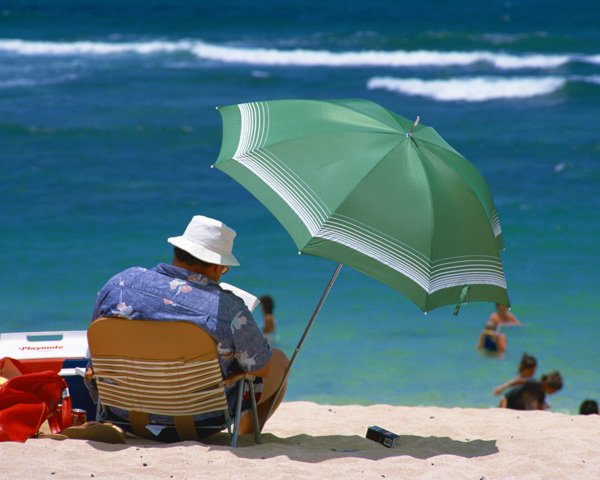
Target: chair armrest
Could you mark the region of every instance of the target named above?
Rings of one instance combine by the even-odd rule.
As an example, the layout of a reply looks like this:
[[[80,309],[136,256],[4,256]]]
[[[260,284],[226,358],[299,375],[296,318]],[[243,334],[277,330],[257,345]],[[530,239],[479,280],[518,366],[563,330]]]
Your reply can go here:
[[[85,382],[89,382],[93,379],[95,378],[93,367],[87,367],[87,369],[82,373],[77,370],[81,370],[81,369],[76,368],[76,373],[84,377]]]
[[[248,372],[244,372],[246,373],[236,373],[231,375],[224,380],[224,385],[226,386],[230,386],[240,380],[249,380],[253,381],[256,377],[256,376]]]

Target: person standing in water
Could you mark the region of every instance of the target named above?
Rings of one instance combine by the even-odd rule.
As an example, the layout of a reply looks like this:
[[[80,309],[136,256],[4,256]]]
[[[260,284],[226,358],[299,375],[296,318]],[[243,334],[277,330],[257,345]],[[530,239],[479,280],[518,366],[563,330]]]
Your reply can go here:
[[[507,307],[501,304],[496,303],[496,312],[492,313],[489,319],[490,322],[493,322],[499,325],[513,325],[522,326],[521,322],[511,313],[508,311]]]
[[[274,314],[273,315],[274,307],[274,302],[271,296],[265,295],[260,298],[261,305],[261,309],[263,314],[264,319],[263,328],[263,333],[267,336],[275,334],[275,328],[276,324]]]

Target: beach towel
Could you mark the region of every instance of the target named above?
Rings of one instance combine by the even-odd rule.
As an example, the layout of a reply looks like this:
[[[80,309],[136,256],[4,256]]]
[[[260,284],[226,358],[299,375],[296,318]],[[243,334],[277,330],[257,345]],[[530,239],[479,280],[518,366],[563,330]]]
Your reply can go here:
[[[0,441],[11,441],[22,442],[36,435],[41,425],[48,420],[52,433],[57,433],[71,425],[71,404],[66,381],[54,371],[30,372],[24,364],[14,359],[6,357],[0,360],[0,375],[4,382],[0,386]],[[60,416],[56,415],[61,403]]]

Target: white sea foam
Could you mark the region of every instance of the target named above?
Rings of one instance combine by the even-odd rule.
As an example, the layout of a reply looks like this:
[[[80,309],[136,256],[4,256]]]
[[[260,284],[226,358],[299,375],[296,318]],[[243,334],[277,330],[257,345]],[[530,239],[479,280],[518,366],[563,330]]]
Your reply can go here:
[[[421,50],[417,51],[370,51],[348,52],[333,52],[325,50],[311,50],[299,49],[291,50],[234,48],[198,42],[192,49],[193,53],[201,58],[226,62],[243,63],[272,66],[282,65],[297,66],[361,67],[366,66],[394,67],[465,66],[480,63],[488,63],[500,69],[543,68],[555,68],[568,62],[571,58],[566,55],[524,55],[520,56],[487,52],[446,52]]]
[[[473,102],[507,98],[525,98],[549,94],[563,87],[568,81],[562,77],[549,76],[549,77],[515,77],[509,78],[497,77],[456,78],[445,80],[424,80],[415,78],[373,77],[367,83],[367,89],[383,89],[408,95],[415,95],[427,97],[442,101],[468,101]]]
[[[590,75],[592,76],[577,77],[573,77],[573,80],[578,80],[587,83],[591,83],[595,84],[600,85],[600,75]]]
[[[595,64],[600,65],[600,55],[595,55],[591,56],[586,56],[581,58],[581,61],[587,63]]]
[[[42,85],[52,85],[75,80],[79,77],[74,74],[68,74],[55,77],[39,78],[17,78],[5,80],[6,79],[0,79],[0,89],[27,87],[34,87]]]
[[[59,56],[64,55],[110,55],[128,53],[148,54],[166,52],[189,51],[191,47],[190,43],[185,41],[177,42],[165,42],[161,41],[116,43],[83,41],[73,42],[59,42],[27,41],[16,39],[4,39],[0,41],[0,51],[5,51],[17,53],[23,55]]]
[[[29,87],[38,85],[39,83],[32,79],[19,78],[19,79],[4,80],[0,80],[0,89],[8,88],[23,87]]]
[[[149,54],[187,52],[199,58],[226,63],[237,63],[266,66],[302,66],[355,67],[373,66],[386,67],[434,67],[465,66],[481,63],[489,64],[498,69],[506,70],[519,69],[546,69],[555,68],[572,61],[592,63],[600,63],[600,55],[595,56],[538,54],[520,54],[498,53],[489,51],[451,52],[419,50],[415,51],[357,51],[335,52],[324,50],[259,48],[246,48],[206,43],[199,40],[128,42],[54,42],[28,41],[17,39],[0,39],[0,51],[12,52],[23,55],[111,55],[129,53],[145,55]]]

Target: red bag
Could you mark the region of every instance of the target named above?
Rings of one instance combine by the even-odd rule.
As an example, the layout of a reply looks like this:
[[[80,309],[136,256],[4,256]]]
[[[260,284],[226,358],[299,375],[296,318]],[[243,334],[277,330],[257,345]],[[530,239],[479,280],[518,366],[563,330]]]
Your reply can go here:
[[[0,373],[6,377],[11,377],[4,384],[0,385],[0,441],[13,441],[24,442],[28,438],[35,436],[43,423],[48,419],[52,433],[58,433],[71,425],[71,404],[66,381],[54,371],[47,371],[30,373],[27,367],[20,362],[7,357],[0,360]],[[58,407],[62,400],[62,405],[60,418],[56,413]]]

